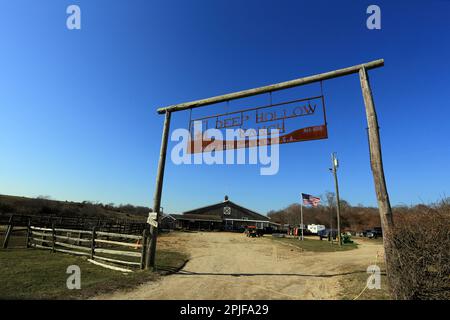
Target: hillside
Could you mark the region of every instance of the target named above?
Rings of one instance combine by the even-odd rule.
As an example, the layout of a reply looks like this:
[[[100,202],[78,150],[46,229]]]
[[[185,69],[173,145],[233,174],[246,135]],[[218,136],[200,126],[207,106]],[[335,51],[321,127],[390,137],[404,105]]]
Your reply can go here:
[[[85,217],[94,218],[123,219],[144,222],[149,213],[150,209],[146,207],[134,206],[129,204],[116,206],[112,204],[93,203],[88,201],[80,202],[75,202],[52,200],[44,197],[32,198],[4,195],[0,195],[0,214],[9,214],[13,213],[31,215],[58,216]]]

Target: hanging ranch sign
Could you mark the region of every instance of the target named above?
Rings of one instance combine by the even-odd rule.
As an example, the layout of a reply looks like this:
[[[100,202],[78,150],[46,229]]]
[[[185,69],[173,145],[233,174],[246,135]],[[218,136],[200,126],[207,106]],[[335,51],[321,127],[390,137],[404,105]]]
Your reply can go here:
[[[293,100],[285,102],[209,116],[190,120],[190,140],[188,144],[188,153],[196,153],[210,151],[212,144],[215,151],[229,150],[280,143],[280,144],[312,140],[324,139],[328,137],[327,131],[324,96],[317,96],[303,99]]]

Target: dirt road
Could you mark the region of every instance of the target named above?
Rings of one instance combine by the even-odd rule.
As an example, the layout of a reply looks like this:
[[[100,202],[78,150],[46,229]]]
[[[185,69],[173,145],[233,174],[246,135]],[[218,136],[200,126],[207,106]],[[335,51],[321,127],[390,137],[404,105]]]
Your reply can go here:
[[[339,292],[338,279],[350,271],[363,271],[376,260],[377,253],[382,252],[382,245],[365,241],[355,250],[336,252],[303,252],[296,248],[268,238],[249,238],[237,233],[197,232],[199,233],[175,233],[167,237],[161,237],[159,243],[162,247],[186,251],[190,256],[190,260],[179,273],[167,276],[158,281],[144,284],[134,290],[99,296],[95,299],[261,299],[337,299]]]

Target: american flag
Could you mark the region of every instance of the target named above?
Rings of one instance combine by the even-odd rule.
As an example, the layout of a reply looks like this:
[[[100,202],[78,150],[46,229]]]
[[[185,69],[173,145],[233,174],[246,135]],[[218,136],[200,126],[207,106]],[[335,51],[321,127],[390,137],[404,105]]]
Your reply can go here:
[[[321,199],[318,197],[317,197],[307,194],[302,193],[303,204],[306,205],[312,205],[313,207],[317,207],[320,202]]]

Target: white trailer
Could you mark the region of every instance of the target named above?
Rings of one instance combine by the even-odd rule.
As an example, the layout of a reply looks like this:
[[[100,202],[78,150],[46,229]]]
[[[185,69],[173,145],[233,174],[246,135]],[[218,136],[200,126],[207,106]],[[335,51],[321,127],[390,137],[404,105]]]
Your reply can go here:
[[[311,233],[316,234],[320,231],[325,229],[325,226],[323,225],[309,224],[307,227],[307,228]]]

